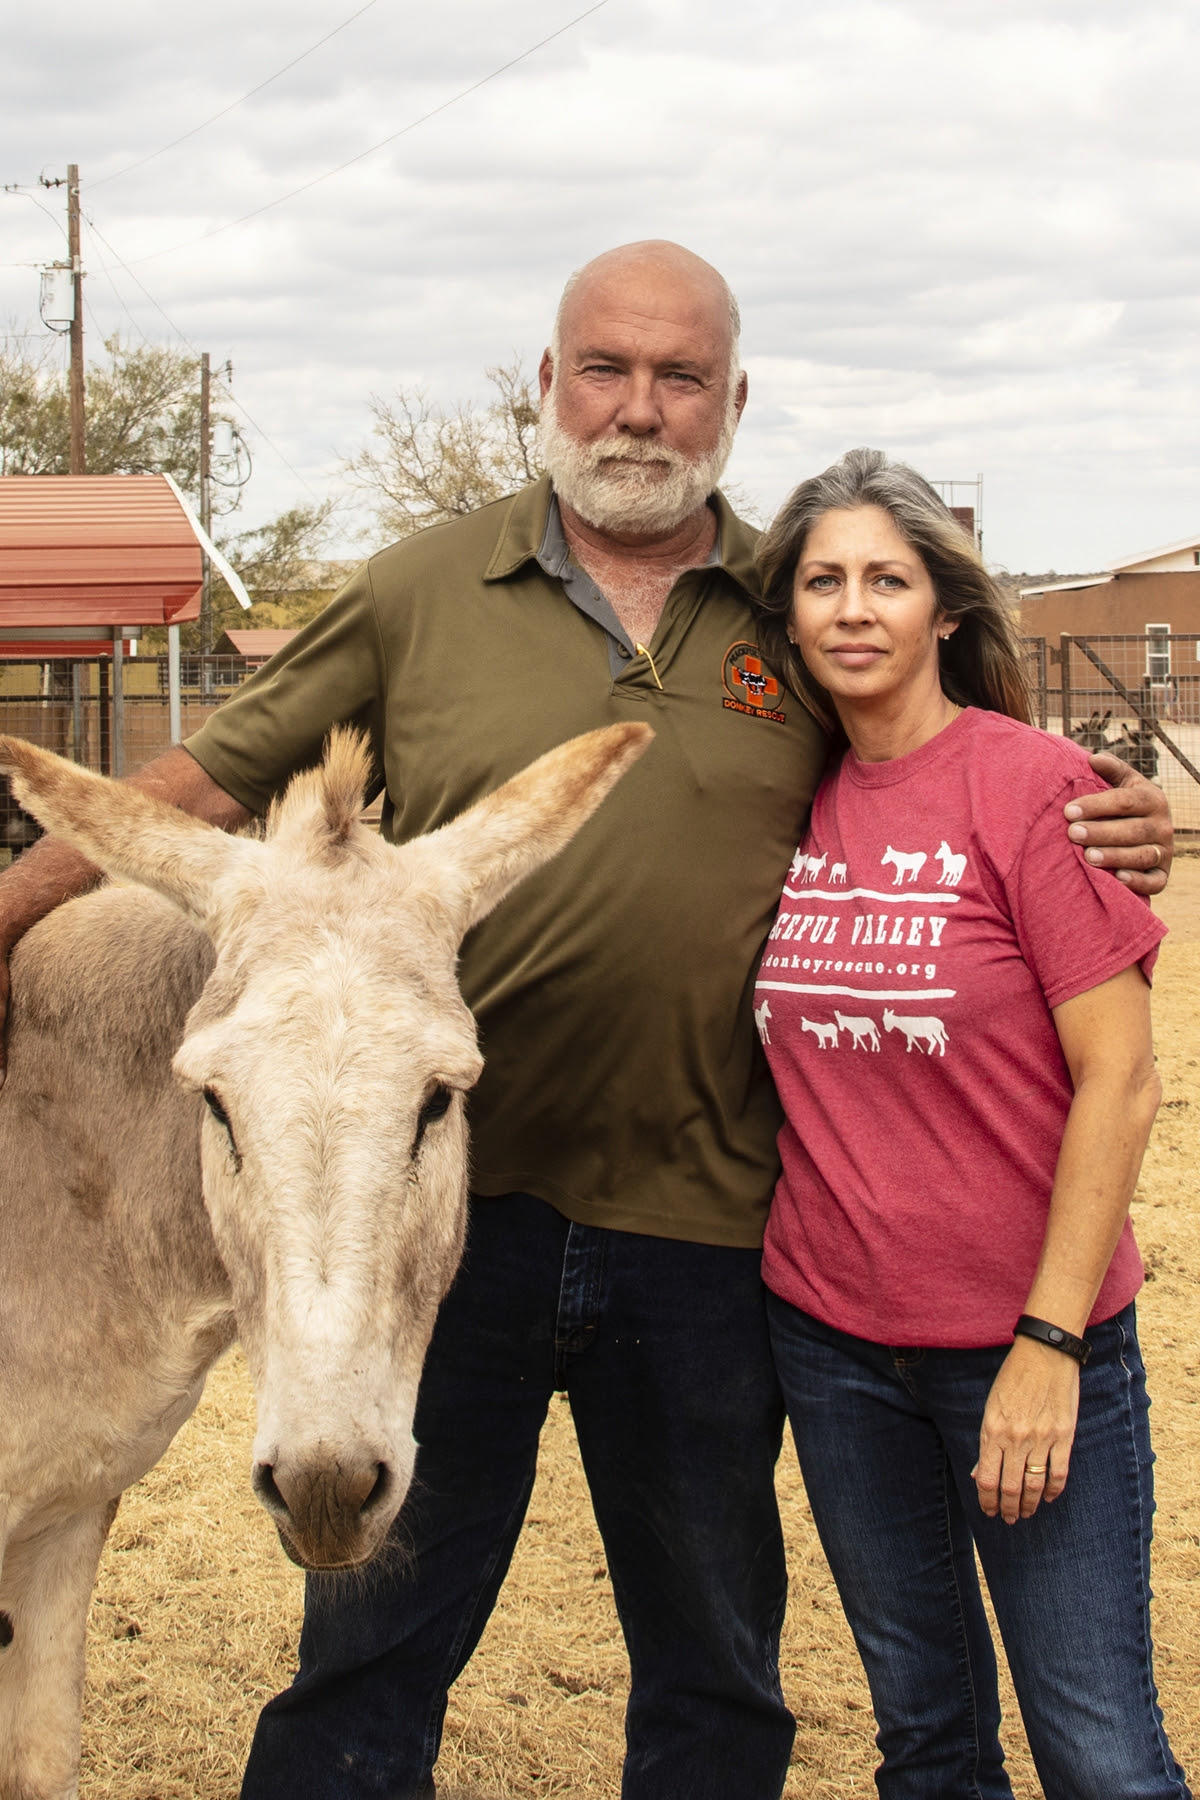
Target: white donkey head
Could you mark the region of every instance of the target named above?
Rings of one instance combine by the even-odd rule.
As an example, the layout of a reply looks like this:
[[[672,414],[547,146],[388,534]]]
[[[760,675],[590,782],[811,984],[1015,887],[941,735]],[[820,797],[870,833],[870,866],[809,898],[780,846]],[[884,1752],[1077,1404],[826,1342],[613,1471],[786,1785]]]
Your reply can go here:
[[[399,848],[387,845],[359,821],[369,758],[357,737],[335,732],[322,767],[297,777],[271,813],[265,839],[232,838],[133,788],[107,781],[15,739],[0,738],[0,759],[22,804],[107,872],[159,890],[212,937],[216,965],[190,1016],[173,1067],[206,1101],[200,1142],[204,1195],[257,1394],[254,1483],[290,1554],[308,1567],[350,1567],[376,1552],[410,1485],[415,1451],[411,1431],[420,1372],[438,1307],[460,1261],[466,1196],[465,1096],[482,1069],[473,1021],[456,986],[459,941],[522,878],[563,848],[654,734],[634,723],[591,733],[554,750],[443,829]]]

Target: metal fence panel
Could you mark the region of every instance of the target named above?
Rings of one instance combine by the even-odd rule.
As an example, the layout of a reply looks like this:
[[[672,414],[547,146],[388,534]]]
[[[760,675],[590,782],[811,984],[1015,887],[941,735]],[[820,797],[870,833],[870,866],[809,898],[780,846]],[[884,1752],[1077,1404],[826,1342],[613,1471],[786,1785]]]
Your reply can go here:
[[[1109,748],[1163,786],[1178,830],[1200,832],[1200,634],[1161,634],[1062,638],[1056,649],[1043,638],[1022,639],[1037,723],[1042,729],[1069,735],[1090,749]],[[78,662],[0,661],[0,732],[22,736],[103,773],[113,769],[113,711],[107,659]],[[132,773],[171,745],[167,656],[126,659],[121,727],[124,771]],[[252,670],[245,658],[187,655],[181,657],[181,735],[194,733]],[[19,848],[29,835],[29,826],[0,780],[0,847]]]
[[[113,714],[109,660],[34,662],[23,660],[0,661],[0,732],[24,738],[101,773],[113,772]],[[167,655],[126,659],[123,668],[123,702],[120,722],[124,771],[131,774],[171,746]],[[181,736],[198,730],[228,695],[237,689],[251,670],[244,657],[182,657]],[[37,833],[12,799],[7,783],[0,779],[0,851],[22,849]]]
[[[1051,671],[1057,679],[1047,692],[1048,728],[1070,736],[1090,750],[1109,749],[1164,787],[1177,829],[1189,832],[1200,831],[1200,634],[1064,635],[1050,654]]]

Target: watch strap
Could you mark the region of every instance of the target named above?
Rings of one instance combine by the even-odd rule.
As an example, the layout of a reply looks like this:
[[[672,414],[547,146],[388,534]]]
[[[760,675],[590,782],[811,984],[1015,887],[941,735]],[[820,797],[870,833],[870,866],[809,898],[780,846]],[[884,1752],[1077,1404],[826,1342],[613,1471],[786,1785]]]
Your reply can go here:
[[[1022,1314],[1014,1327],[1014,1336],[1022,1335],[1044,1343],[1069,1356],[1082,1366],[1087,1363],[1091,1350],[1091,1343],[1049,1322],[1028,1314]]]

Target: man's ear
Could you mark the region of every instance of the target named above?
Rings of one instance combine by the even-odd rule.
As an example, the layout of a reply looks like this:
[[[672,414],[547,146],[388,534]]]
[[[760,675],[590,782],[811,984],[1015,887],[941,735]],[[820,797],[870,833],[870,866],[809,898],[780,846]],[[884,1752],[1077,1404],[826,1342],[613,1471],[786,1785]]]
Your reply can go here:
[[[539,366],[539,387],[541,399],[545,400],[549,392],[553,378],[554,367],[552,353],[548,347],[543,353]]]
[[[739,421],[745,407],[748,395],[748,376],[744,370],[739,373],[735,391],[735,408],[737,417]]]

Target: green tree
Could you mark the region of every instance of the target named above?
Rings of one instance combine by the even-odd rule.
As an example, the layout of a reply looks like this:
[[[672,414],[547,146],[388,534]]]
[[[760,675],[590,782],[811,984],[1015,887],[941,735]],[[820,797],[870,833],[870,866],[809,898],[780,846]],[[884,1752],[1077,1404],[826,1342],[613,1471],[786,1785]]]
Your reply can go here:
[[[349,482],[365,493],[382,528],[393,538],[404,537],[428,525],[445,522],[535,481],[541,472],[536,453],[537,392],[517,357],[512,362],[484,371],[497,397],[481,409],[459,405],[448,411],[431,402],[422,389],[398,389],[393,399],[371,396],[374,441],[344,460],[342,468]]]
[[[213,604],[216,634],[232,628],[291,628],[306,624],[325,606],[349,566],[325,560],[323,552],[336,502],[327,500],[288,509],[266,524],[219,540],[219,546],[235,568],[252,599],[250,611],[244,611],[225,583],[214,571]]]
[[[131,348],[114,335],[105,342],[103,359],[90,363],[86,376],[86,466],[89,474],[167,472],[194,498],[199,485],[199,361],[186,352],[150,345]],[[12,338],[0,346],[0,475],[66,474],[69,469],[69,411],[67,371],[54,363],[49,349],[40,356],[31,355]],[[217,408],[213,421],[228,416]]]

